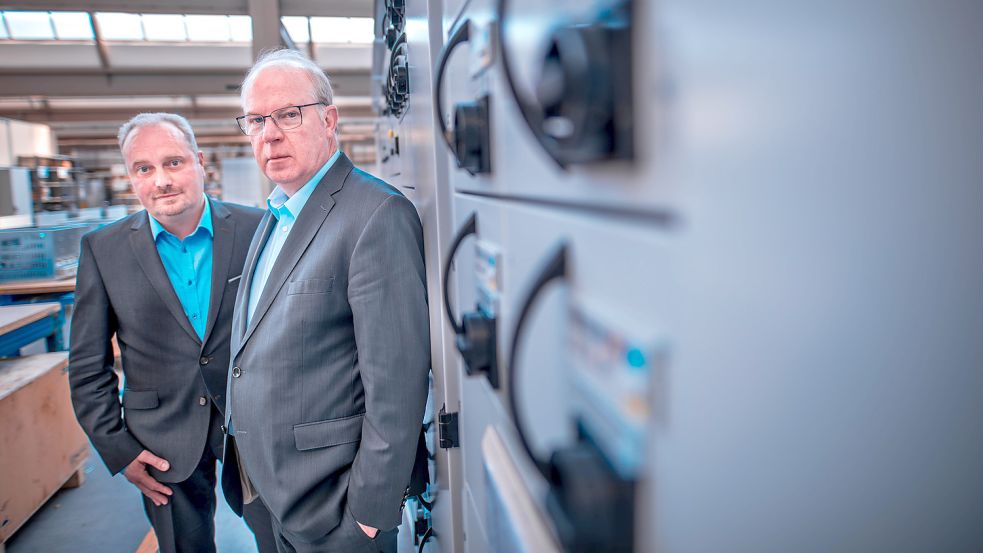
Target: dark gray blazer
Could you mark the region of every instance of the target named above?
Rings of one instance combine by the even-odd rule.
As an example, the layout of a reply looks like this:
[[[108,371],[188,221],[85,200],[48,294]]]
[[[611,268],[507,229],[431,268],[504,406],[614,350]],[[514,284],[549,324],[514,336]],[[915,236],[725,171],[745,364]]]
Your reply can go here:
[[[245,313],[257,257],[276,223],[271,214],[265,216],[251,244],[237,298],[233,327],[231,376],[228,380],[228,418],[233,422],[238,455],[259,495],[285,531],[308,541],[325,535],[340,523],[347,507],[357,521],[385,530],[400,524],[400,507],[414,463],[428,389],[430,350],[422,226],[414,205],[391,186],[354,167],[348,157],[341,155],[317,186],[299,216],[272,269],[248,328]],[[233,448],[227,446],[225,473],[234,465]]]
[[[69,369],[72,400],[78,420],[112,474],[123,470],[144,448],[168,460],[172,468],[164,473],[151,469],[151,475],[163,482],[183,482],[200,462],[206,443],[212,401],[224,413],[230,332],[234,300],[250,239],[263,215],[261,210],[210,200],[214,235],[210,302],[204,341],[200,340],[186,316],[162,264],[152,236],[147,211],[141,211],[83,237],[72,320]],[[116,333],[121,353],[125,387],[121,411],[110,338]],[[212,398],[201,406],[200,397]]]

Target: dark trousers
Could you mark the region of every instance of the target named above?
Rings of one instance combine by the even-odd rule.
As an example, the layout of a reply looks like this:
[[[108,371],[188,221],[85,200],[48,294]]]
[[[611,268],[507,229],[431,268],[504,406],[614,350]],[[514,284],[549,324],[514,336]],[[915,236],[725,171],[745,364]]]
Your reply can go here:
[[[370,538],[362,531],[349,511],[346,507],[340,524],[315,542],[308,542],[287,534],[274,517],[272,521],[277,548],[279,553],[397,553],[397,537],[398,529],[378,532],[374,538]]]
[[[156,534],[160,553],[211,553],[215,552],[216,462],[222,456],[223,438],[221,427],[224,418],[213,405],[209,432],[209,439],[199,463],[188,479],[178,483],[165,483],[173,492],[166,505],[157,507],[147,497],[143,496],[144,508]],[[244,520],[255,536],[259,553],[276,553],[277,547],[270,515],[260,500],[244,507]]]

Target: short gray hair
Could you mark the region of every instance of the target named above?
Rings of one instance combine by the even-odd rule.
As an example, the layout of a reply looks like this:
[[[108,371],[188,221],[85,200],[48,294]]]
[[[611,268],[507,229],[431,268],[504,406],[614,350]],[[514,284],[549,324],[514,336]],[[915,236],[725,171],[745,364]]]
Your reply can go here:
[[[328,77],[318,65],[306,57],[301,52],[290,49],[274,49],[264,51],[250,69],[241,85],[240,92],[240,100],[244,109],[247,92],[257,77],[263,70],[273,67],[298,69],[304,72],[311,83],[311,91],[316,101],[328,105],[333,105],[333,90]]]
[[[192,128],[187,119],[180,115],[171,113],[158,112],[154,113],[140,113],[121,126],[118,132],[118,140],[121,151],[125,141],[132,132],[140,128],[165,124],[169,124],[175,127],[184,136],[185,140],[190,147],[193,153],[197,154],[199,150]]]

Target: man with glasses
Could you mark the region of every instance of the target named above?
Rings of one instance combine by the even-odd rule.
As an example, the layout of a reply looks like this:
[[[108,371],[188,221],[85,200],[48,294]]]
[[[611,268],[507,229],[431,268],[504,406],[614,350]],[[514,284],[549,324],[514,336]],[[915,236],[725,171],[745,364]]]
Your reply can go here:
[[[233,305],[249,243],[263,213],[259,210],[209,199],[204,196],[204,160],[187,119],[167,113],[143,113],[121,126],[118,138],[133,189],[145,210],[83,237],[77,279],[75,310],[72,319],[69,369],[72,400],[78,420],[112,474],[121,473],[143,493],[144,506],[162,552],[206,553],[215,551],[216,461],[223,456],[223,419]],[[260,503],[247,509],[245,519],[255,533],[260,553],[276,551],[269,515]],[[120,404],[111,338],[117,336],[125,387]]]
[[[252,241],[235,307],[227,411],[227,467],[239,462],[244,501],[262,501],[269,509],[281,552],[364,551],[396,551],[396,530],[416,457],[428,387],[430,353],[422,226],[414,206],[395,188],[354,167],[337,145],[338,112],[329,82],[321,69],[298,52],[282,49],[262,56],[248,73],[240,90],[244,113],[237,122],[250,139],[258,166],[276,185],[267,202],[269,209]]]

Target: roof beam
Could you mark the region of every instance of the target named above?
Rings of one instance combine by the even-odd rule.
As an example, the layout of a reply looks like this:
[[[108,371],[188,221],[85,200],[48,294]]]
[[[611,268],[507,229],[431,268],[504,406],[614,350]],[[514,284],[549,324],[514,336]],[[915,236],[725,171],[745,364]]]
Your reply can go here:
[[[307,23],[308,41],[307,45],[308,55],[309,59],[317,63],[315,41],[314,43],[313,36],[312,22],[311,18],[307,18]]]
[[[227,133],[239,133],[233,119],[242,113],[236,108],[228,108],[193,106],[186,108],[162,107],[158,105],[128,105],[124,107],[100,109],[96,108],[52,108],[46,105],[38,109],[0,108],[0,117],[36,123],[42,123],[52,125],[72,123],[89,123],[107,121],[114,123],[114,128],[137,113],[164,111],[178,113],[189,119],[217,119],[226,120],[229,126]],[[342,106],[340,110],[342,122],[355,118],[367,118],[375,116],[370,106]]]
[[[59,149],[77,147],[88,148],[101,147],[105,148],[118,147],[118,143],[117,139],[111,136],[101,136],[78,138],[64,138],[59,134],[57,138]],[[249,144],[248,138],[240,133],[238,136],[233,134],[219,135],[204,135],[196,132],[196,141],[199,146],[219,144]]]
[[[29,68],[0,69],[0,94],[7,97],[35,96],[41,94],[51,97],[68,96],[136,96],[140,95],[165,96],[211,95],[237,93],[244,71],[237,69],[232,71],[210,70],[197,71],[139,70],[116,68],[110,74],[97,69],[57,69],[33,70]],[[369,71],[329,71],[336,96],[366,96],[370,94],[372,85]]]
[[[107,47],[103,39],[100,25],[99,24],[97,18],[94,17],[92,12],[89,12],[88,15],[94,38],[101,67],[105,70],[109,70],[110,67]]]
[[[249,13],[252,24],[252,59],[256,60],[263,51],[278,48],[283,45],[282,35],[283,33],[281,21],[280,4],[279,0],[248,0]]]

